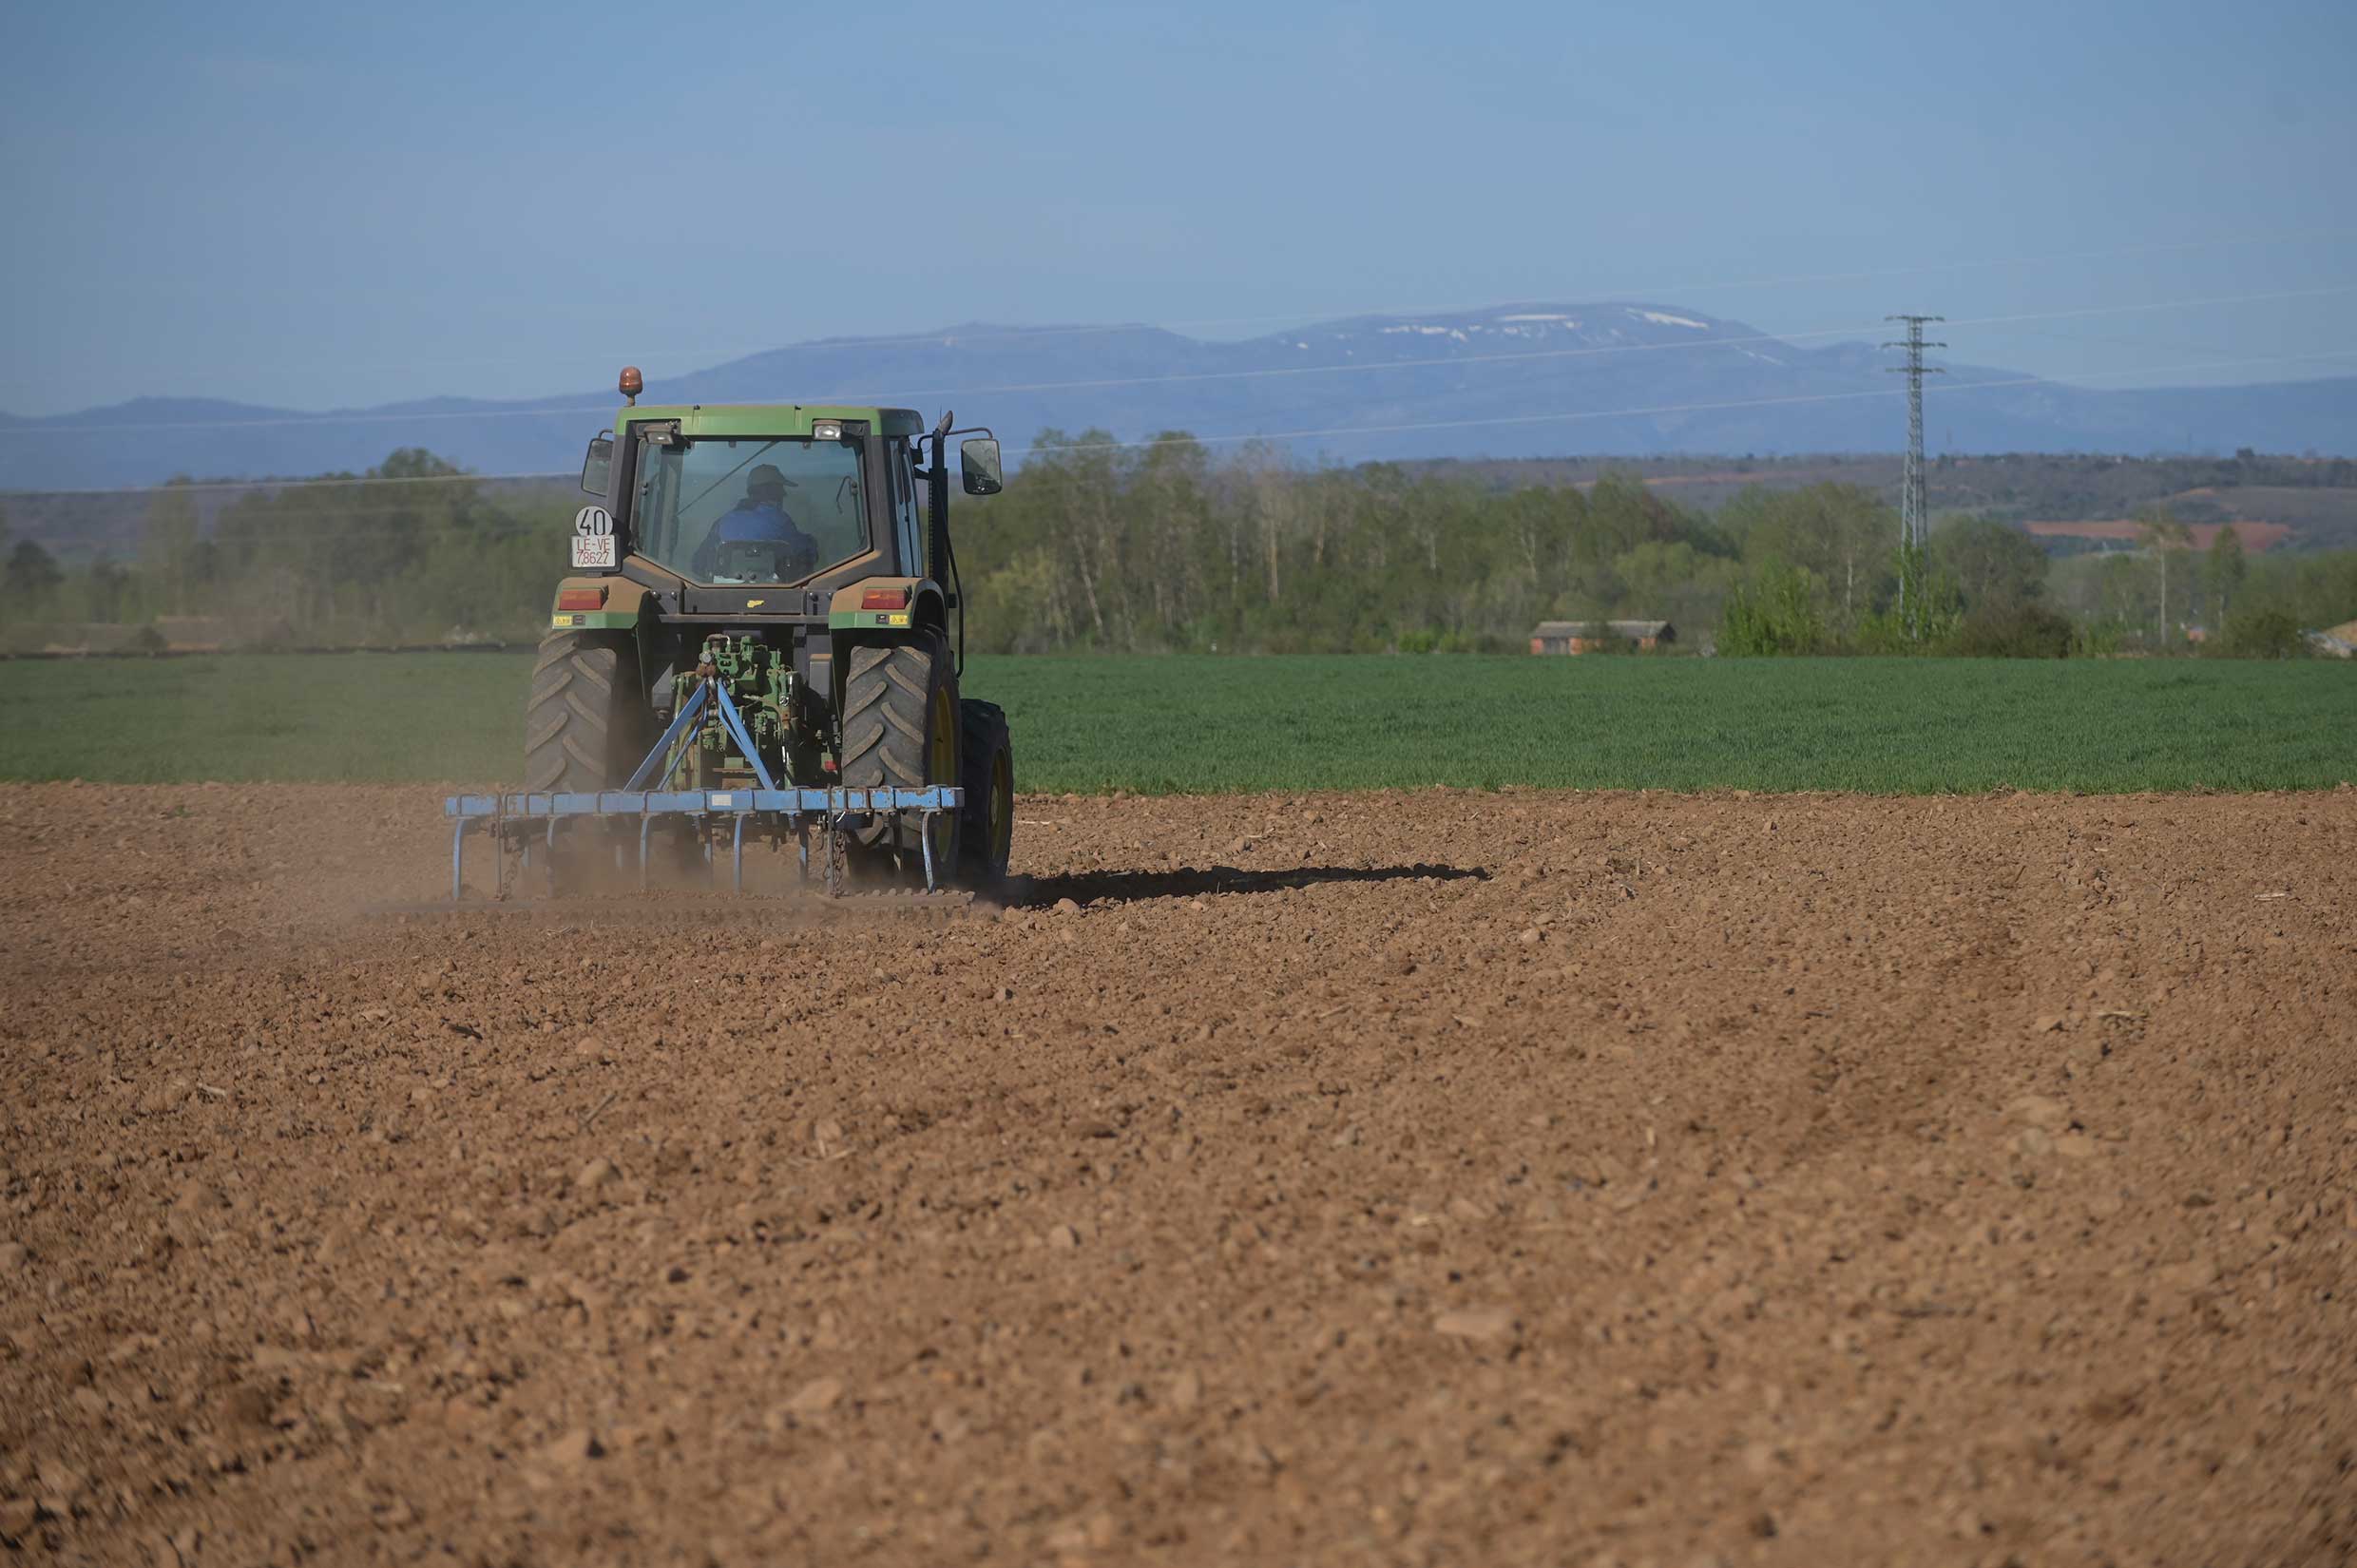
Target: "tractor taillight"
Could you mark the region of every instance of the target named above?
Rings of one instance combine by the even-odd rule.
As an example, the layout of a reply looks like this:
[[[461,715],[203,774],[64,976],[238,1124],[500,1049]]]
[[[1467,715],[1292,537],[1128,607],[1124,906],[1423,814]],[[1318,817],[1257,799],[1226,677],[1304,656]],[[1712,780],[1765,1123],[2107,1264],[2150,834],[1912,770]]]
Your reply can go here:
[[[908,608],[909,596],[906,589],[879,589],[866,591],[860,604],[863,610],[900,610]]]
[[[595,611],[603,608],[606,599],[606,589],[602,586],[560,589],[556,608],[561,611]]]

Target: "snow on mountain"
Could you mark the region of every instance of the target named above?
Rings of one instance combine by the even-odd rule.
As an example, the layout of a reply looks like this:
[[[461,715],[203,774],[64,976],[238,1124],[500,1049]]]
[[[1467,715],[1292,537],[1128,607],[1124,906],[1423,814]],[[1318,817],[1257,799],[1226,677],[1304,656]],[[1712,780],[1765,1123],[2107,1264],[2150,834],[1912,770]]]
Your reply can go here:
[[[1108,430],[1127,441],[1183,429],[1223,449],[1268,432],[1285,432],[1304,462],[1416,457],[1895,450],[1905,439],[1904,401],[1888,354],[1867,341],[1790,342],[1704,313],[1653,301],[1514,302],[1480,310],[1364,316],[1315,323],[1240,341],[1205,341],[1145,325],[1017,328],[972,322],[896,338],[845,337],[798,343],[687,373],[647,365],[649,401],[833,401],[907,405],[994,426],[1016,463],[1044,431]],[[584,443],[609,420],[615,394],[596,389],[511,403],[446,398],[317,413],[195,400],[146,399],[49,418],[0,418],[0,490],[153,484],[176,473],[257,477],[367,468],[399,447],[419,446],[486,473],[569,472]],[[1950,362],[1926,397],[1934,446],[1954,450],[2231,450],[2238,447],[2349,454],[2357,441],[2357,378],[2225,388],[2104,391],[2036,381],[2012,372]]]

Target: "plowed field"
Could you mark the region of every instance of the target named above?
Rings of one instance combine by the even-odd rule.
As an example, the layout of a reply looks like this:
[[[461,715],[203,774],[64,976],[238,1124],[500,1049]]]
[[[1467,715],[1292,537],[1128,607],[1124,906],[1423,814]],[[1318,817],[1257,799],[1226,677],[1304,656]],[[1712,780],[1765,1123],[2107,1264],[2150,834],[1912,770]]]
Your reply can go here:
[[[1505,793],[1022,801],[1016,906],[912,913],[692,896],[418,916],[448,876],[433,791],[24,786],[0,789],[0,1524],[27,1559],[119,1563],[1103,1561],[2340,1563],[2357,1539],[2357,796],[1880,798]]]

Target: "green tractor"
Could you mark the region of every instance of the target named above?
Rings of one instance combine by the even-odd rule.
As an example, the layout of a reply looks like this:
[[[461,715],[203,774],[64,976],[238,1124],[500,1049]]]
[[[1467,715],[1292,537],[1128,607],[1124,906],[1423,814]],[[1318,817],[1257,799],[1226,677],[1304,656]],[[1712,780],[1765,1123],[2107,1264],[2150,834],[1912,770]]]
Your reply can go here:
[[[740,887],[744,832],[799,842],[808,872],[812,827],[823,832],[828,884],[984,886],[1006,876],[1011,841],[1014,765],[1003,710],[963,696],[964,614],[949,521],[949,443],[959,435],[960,486],[968,496],[995,494],[1003,486],[998,441],[895,408],[782,405],[640,406],[641,373],[632,367],[620,379],[627,404],[588,448],[571,545],[572,574],[561,582],[536,662],[526,715],[525,794],[454,799],[462,840],[470,816],[529,857],[539,848],[559,886],[578,860],[638,832],[642,872],[651,834],[710,861],[720,839],[734,837]]]

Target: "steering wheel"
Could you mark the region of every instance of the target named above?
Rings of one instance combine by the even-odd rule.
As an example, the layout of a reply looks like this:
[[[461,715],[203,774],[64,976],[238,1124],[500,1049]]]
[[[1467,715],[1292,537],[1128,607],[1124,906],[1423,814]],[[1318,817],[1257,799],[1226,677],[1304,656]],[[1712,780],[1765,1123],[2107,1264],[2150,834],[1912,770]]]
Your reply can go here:
[[[814,550],[791,540],[756,540],[723,541],[716,555],[715,576],[736,582],[787,582],[796,580],[815,569]]]

